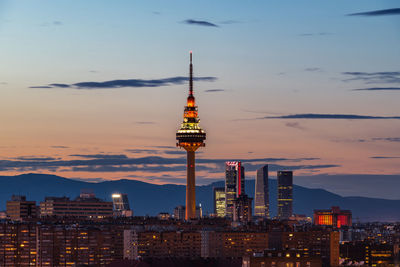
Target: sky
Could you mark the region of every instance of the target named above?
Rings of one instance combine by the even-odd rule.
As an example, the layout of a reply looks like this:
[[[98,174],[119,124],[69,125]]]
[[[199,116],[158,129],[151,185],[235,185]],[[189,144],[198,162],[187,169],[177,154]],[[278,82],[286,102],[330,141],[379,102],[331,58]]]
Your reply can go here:
[[[270,176],[275,176],[277,170],[294,170],[295,183],[311,187],[320,187],[344,195],[359,195],[400,199],[396,193],[387,193],[389,188],[400,184],[400,6],[397,0],[277,1],[122,1],[89,0],[85,1],[22,0],[18,1],[0,0],[0,175],[14,175],[31,172],[55,174],[65,177],[90,181],[133,179],[159,184],[172,183],[185,184],[185,152],[175,146],[175,134],[180,125],[188,89],[189,51],[193,51],[195,95],[202,127],[207,131],[206,147],[197,152],[197,184],[207,184],[224,178],[224,161],[242,160],[246,169],[246,179],[254,179],[255,170],[265,164],[270,164]],[[365,176],[368,183],[361,188]]]

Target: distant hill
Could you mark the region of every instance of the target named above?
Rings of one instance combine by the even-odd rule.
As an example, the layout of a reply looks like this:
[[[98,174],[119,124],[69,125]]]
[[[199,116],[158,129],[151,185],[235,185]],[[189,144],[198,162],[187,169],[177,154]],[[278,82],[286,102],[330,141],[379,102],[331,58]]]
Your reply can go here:
[[[136,215],[154,215],[163,211],[171,213],[174,207],[185,204],[185,185],[158,185],[132,180],[105,181],[96,183],[79,181],[46,174],[25,174],[16,176],[0,176],[0,210],[5,210],[6,201],[14,194],[26,195],[29,200],[43,201],[45,196],[67,196],[73,198],[79,195],[81,189],[92,189],[97,197],[110,201],[112,192],[127,193],[131,207]],[[343,209],[350,209],[353,213],[353,221],[400,221],[400,200],[390,200],[361,197],[342,197],[336,194],[320,189],[311,189],[294,185],[294,213],[299,214],[305,214],[312,217],[313,209],[326,209],[332,206],[339,206]],[[201,203],[205,214],[213,211],[213,196],[212,191],[213,187],[223,187],[225,182],[221,181],[204,186],[196,186],[196,193],[197,203]],[[277,182],[273,179],[269,179],[271,216],[276,215]],[[254,197],[254,180],[247,180],[246,185],[246,191],[249,196]]]

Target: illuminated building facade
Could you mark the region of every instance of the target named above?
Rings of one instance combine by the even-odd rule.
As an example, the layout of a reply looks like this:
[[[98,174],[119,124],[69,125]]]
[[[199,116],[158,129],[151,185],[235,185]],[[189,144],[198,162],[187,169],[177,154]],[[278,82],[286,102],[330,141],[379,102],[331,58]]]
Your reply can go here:
[[[282,220],[286,220],[293,215],[293,172],[291,171],[278,171],[277,175],[278,185],[278,219]]]
[[[232,218],[233,216],[233,210],[234,200],[238,197],[245,192],[245,178],[244,167],[242,166],[240,161],[231,161],[225,163],[225,172],[226,176],[225,181],[226,216]]]
[[[198,109],[195,103],[195,98],[193,94],[193,75],[192,54],[190,51],[190,68],[189,91],[189,95],[187,99],[187,105],[184,110],[184,118],[180,128],[176,133],[177,145],[187,151],[187,174],[186,197],[186,209],[185,218],[186,220],[195,219],[196,215],[195,179],[195,151],[200,147],[205,146],[206,133],[199,125],[200,120],[198,117]]]
[[[112,193],[113,206],[114,216],[118,216],[129,217],[133,216],[133,213],[129,206],[129,203],[127,194],[114,193],[113,195]]]
[[[225,217],[226,215],[226,210],[225,206],[226,206],[225,192],[225,188],[221,187],[214,187],[213,190],[214,202],[213,200],[214,206],[214,212],[215,216],[220,217]]]
[[[13,220],[20,220],[26,218],[33,218],[37,217],[37,211],[36,202],[34,201],[27,201],[25,196],[19,196],[13,195],[11,199],[11,200],[6,202],[6,212],[8,217]]]
[[[256,176],[255,187],[255,198],[254,215],[257,217],[265,218],[269,218],[270,217],[269,212],[269,200],[268,173],[268,165],[266,165],[261,168],[257,170]]]
[[[340,210],[340,208],[336,206],[335,206],[328,210],[314,210],[314,224],[317,225],[324,225],[333,226],[339,228],[343,226],[351,226],[352,224],[352,214],[350,210]]]
[[[233,221],[238,222],[244,223],[249,222],[252,220],[252,201],[253,199],[248,197],[246,194],[241,194],[239,197],[235,198],[234,202],[233,213]]]
[[[94,194],[82,194],[77,198],[75,200],[71,200],[67,197],[46,197],[44,202],[40,202],[40,216],[43,217],[50,216],[65,217],[86,218],[101,219],[99,218],[112,217],[113,215],[113,203],[104,201],[95,197]]]

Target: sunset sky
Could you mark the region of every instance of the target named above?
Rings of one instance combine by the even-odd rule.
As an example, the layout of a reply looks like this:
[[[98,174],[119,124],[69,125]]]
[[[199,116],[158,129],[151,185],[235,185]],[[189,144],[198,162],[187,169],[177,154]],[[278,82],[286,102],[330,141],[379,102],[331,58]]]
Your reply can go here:
[[[206,146],[197,153],[197,184],[204,184],[224,179],[224,160],[242,160],[246,169],[246,179],[254,179],[254,171],[264,164],[269,163],[272,177],[278,169],[294,170],[295,182],[305,186],[324,187],[341,194],[367,195],[368,188],[346,192],[346,188],[320,183],[316,179],[296,181],[296,176],[329,175],[339,183],[346,182],[345,174],[356,174],[360,178],[349,183],[349,187],[358,186],[364,174],[374,174],[370,187],[370,191],[389,177],[400,186],[400,5],[398,0],[276,1],[175,1],[37,0],[0,0],[0,175],[13,175],[31,172],[55,174],[66,177],[98,181],[106,179],[133,179],[155,183],[185,183],[185,152],[175,147],[175,133],[181,122],[188,89],[189,51],[193,51],[196,99],[202,126],[207,132]],[[376,196],[386,196],[383,188]]]

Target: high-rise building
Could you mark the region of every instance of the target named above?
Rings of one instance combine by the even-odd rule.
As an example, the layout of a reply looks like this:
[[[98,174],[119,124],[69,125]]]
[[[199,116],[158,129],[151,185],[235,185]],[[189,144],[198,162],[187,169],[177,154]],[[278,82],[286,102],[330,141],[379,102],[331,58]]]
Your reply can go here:
[[[225,167],[226,165],[225,195],[226,193],[226,216],[232,218],[233,216],[233,208],[234,200],[238,197],[245,192],[245,178],[244,167],[242,166],[240,161],[232,161],[230,162],[226,162]]]
[[[269,218],[269,200],[268,173],[268,165],[266,165],[261,168],[257,170],[256,176],[255,187],[255,198],[254,215],[258,217],[265,218]]]
[[[112,193],[113,206],[114,216],[132,217],[133,213],[129,206],[129,203],[127,194],[114,193],[113,195]]]
[[[340,210],[340,208],[336,206],[335,206],[328,210],[314,210],[314,224],[317,225],[324,225],[333,226],[339,228],[343,226],[351,226],[352,224],[352,214],[350,210]]]
[[[26,196],[21,196],[13,195],[10,200],[6,202],[6,212],[8,217],[13,220],[20,220],[26,218],[35,218],[37,215],[37,211],[36,202],[34,201],[28,201],[26,200]]]
[[[175,207],[173,214],[174,219],[179,220],[184,220],[185,218],[186,210],[185,206],[180,205],[180,206]]]
[[[233,221],[238,222],[244,223],[249,222],[252,220],[252,202],[253,198],[249,198],[246,194],[242,194],[234,200],[233,215]]]
[[[278,219],[284,220],[287,219],[292,216],[293,212],[293,172],[291,171],[278,171],[277,179],[278,181]]]
[[[225,192],[225,188],[221,187],[214,187],[213,191],[214,201],[214,214],[218,217],[225,217],[226,215],[226,211],[225,204],[226,206]]]
[[[185,220],[195,219],[196,215],[195,181],[195,151],[200,147],[205,146],[206,133],[199,125],[200,120],[198,117],[198,109],[195,103],[195,98],[193,94],[193,76],[192,53],[190,51],[190,68],[189,91],[189,95],[187,99],[187,105],[184,110],[184,118],[180,128],[176,133],[177,145],[187,151],[187,174],[186,197],[186,205]]]

